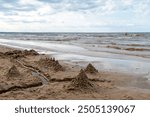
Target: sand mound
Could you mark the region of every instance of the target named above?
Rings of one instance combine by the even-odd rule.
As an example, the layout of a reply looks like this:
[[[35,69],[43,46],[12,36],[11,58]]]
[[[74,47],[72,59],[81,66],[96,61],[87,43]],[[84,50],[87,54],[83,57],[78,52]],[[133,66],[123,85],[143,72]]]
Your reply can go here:
[[[4,53],[0,52],[0,57],[3,58],[4,58]]]
[[[16,77],[20,76],[20,72],[19,71],[16,67],[16,66],[13,65],[9,70],[7,74],[8,77]]]
[[[90,74],[98,73],[98,70],[90,63],[89,63],[85,70],[86,73],[92,73]]]
[[[30,55],[39,55],[39,53],[32,49],[33,50],[23,50],[25,51],[17,50],[9,51],[4,53],[5,56],[14,57],[12,58],[17,58],[24,57]]]
[[[15,58],[24,57],[23,52],[20,50],[15,50],[13,51],[9,51],[4,53],[4,55],[10,57]]]
[[[1,51],[0,54],[0,56],[3,56],[4,55]]]
[[[58,61],[59,60],[55,60],[55,58],[43,58],[39,60],[38,63],[40,66],[48,67],[53,68],[53,70],[57,72],[58,71],[63,71],[64,69],[63,68]]]
[[[81,69],[79,74],[73,79],[67,88],[69,90],[76,90],[74,89],[80,90],[85,89],[89,90],[94,88],[94,86],[89,80],[87,76],[84,71],[84,70]]]
[[[36,51],[32,49],[30,50],[24,50],[23,53],[25,55],[38,55],[40,54]]]

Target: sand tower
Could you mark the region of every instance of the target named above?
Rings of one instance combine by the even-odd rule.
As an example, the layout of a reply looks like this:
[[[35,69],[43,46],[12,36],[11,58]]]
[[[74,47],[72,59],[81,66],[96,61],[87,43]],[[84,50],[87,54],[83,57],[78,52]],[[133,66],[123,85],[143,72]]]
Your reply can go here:
[[[98,73],[98,70],[90,63],[89,63],[86,68],[85,71],[86,73],[90,73],[93,74]]]
[[[89,80],[87,76],[84,71],[84,70],[81,69],[79,74],[72,80],[68,87],[68,90],[71,90],[80,89],[78,90],[82,89],[80,90],[85,89],[89,89],[93,88],[93,85]]]
[[[20,76],[20,72],[19,71],[14,64],[9,70],[7,74],[8,77],[16,77]]]

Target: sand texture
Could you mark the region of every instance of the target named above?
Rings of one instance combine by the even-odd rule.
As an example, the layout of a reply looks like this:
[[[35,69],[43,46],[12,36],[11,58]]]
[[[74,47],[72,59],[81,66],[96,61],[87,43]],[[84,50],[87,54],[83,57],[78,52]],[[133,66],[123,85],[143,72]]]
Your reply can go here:
[[[44,54],[40,54],[34,50],[18,50],[1,46],[0,49],[0,99],[47,99],[45,100],[52,99],[110,99],[114,99],[112,100],[121,99],[129,100],[142,99],[150,99],[150,82],[146,79],[140,78],[143,76],[137,76],[135,75],[116,72],[106,72],[98,70],[90,63],[86,64],[86,67],[84,68],[77,64],[76,66],[59,61],[52,57]]]

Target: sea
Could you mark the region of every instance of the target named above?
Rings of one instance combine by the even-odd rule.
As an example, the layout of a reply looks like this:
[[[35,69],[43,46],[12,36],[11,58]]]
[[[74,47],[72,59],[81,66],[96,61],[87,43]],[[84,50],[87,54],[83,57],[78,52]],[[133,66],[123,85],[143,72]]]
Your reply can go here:
[[[49,33],[37,32],[39,33],[31,32],[0,32],[0,45],[16,48],[21,49],[33,49],[43,54],[47,54],[51,57],[54,57],[59,60],[70,64],[79,65],[84,68],[88,63],[91,63],[99,70],[115,72],[116,71],[118,72],[137,74],[144,76],[146,78],[150,79],[150,33],[94,33],[58,33],[54,32]]]

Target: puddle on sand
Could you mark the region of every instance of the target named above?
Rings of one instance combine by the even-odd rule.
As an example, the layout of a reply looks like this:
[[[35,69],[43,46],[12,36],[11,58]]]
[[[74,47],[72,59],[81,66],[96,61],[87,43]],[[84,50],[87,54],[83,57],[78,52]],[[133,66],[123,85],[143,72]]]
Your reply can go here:
[[[54,55],[55,58],[59,60],[69,61],[72,62],[76,63],[77,62],[81,63],[81,66],[84,66],[84,65],[82,65],[82,61],[85,65],[85,62],[87,63],[92,62],[95,66],[97,69],[101,70],[101,69],[114,71],[118,71],[123,72],[130,73],[134,74],[132,73],[146,74],[150,72],[150,63],[146,61],[139,60],[121,59],[123,60],[119,59],[110,58],[94,57],[81,55],[69,54],[57,54],[59,55]]]
[[[51,56],[56,57],[56,59],[65,61],[74,62],[85,62],[89,63],[90,62],[94,63],[98,70],[99,69],[115,71],[115,70],[117,71],[135,74],[137,73],[140,74],[145,75],[149,73],[150,73],[150,61],[145,59],[146,58],[139,58],[133,55],[130,56],[121,54],[121,53],[117,55],[118,57],[115,55],[108,52],[105,52],[109,55],[102,55],[100,51],[97,51],[97,54],[96,52],[89,49],[88,44],[86,49],[80,45],[78,43],[78,46],[65,44],[52,43],[47,41],[33,41],[17,40],[13,40],[1,39],[0,45],[1,44],[5,44],[5,45],[23,48],[27,48],[30,49],[32,48],[42,53],[44,53],[44,52],[50,55]],[[98,50],[101,50],[101,48],[98,48]]]

